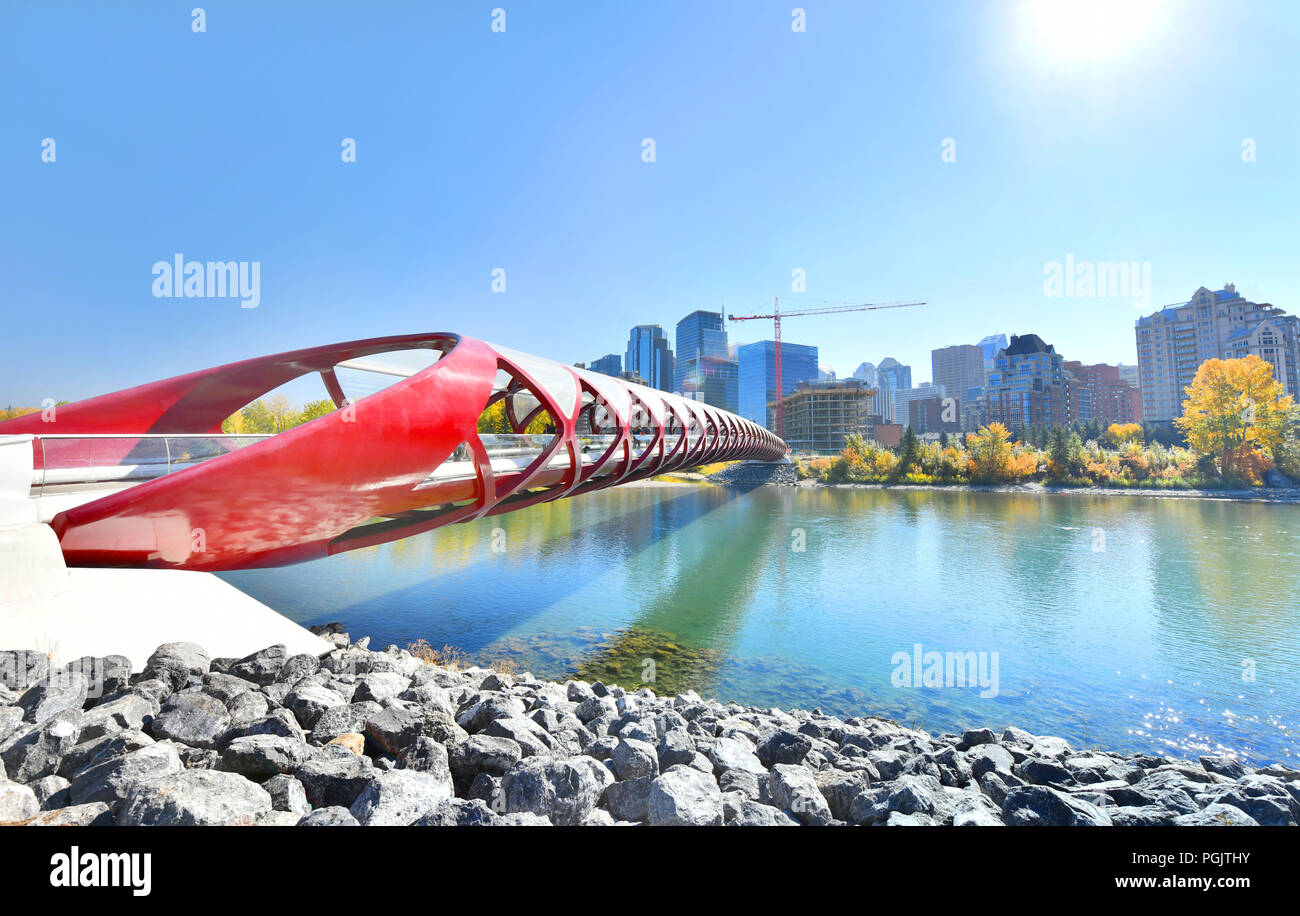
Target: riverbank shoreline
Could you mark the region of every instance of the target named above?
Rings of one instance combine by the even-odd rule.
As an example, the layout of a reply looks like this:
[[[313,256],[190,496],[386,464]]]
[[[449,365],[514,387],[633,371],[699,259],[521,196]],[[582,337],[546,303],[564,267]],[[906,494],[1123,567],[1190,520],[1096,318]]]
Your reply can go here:
[[[1017,484],[894,484],[872,483],[827,483],[805,478],[795,486],[806,488],[831,488],[900,491],[939,491],[1003,493],[1023,495],[1110,496],[1126,496],[1181,499],[1201,499],[1225,501],[1288,504],[1300,504],[1300,489],[1264,488],[1258,490],[1243,490],[1126,488],[1054,485],[1039,483]]]
[[[847,717],[705,700],[691,690],[671,697],[594,682],[540,680],[527,673],[440,666],[393,645],[379,653],[335,624],[312,629],[337,646],[325,656],[289,655],[279,645],[240,659],[214,659],[192,642],[161,645],[137,673],[119,656],[80,660],[54,672],[39,652],[0,652],[0,824],[26,825],[487,826],[772,826],[1295,825],[1300,817],[1300,770],[1278,765],[1255,769],[1224,755],[1190,760],[1074,748],[1063,739],[1012,728],[934,735],[877,717]]]

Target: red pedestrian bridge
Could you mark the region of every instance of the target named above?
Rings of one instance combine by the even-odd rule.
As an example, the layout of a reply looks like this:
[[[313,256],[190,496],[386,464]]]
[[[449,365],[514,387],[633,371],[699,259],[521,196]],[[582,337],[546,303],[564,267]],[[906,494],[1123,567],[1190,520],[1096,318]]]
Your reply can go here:
[[[40,517],[54,529],[68,566],[150,567],[208,571],[286,565],[394,540],[433,529],[723,459],[783,460],[786,444],[763,427],[707,404],[450,333],[375,338],[276,354],[183,375],[0,422],[1,465],[17,472]],[[222,421],[282,385],[317,373],[336,410],[274,435],[223,435]],[[480,416],[501,401],[508,433],[479,433]],[[26,441],[31,452],[30,479],[26,479]],[[530,424],[548,431],[528,435]]]

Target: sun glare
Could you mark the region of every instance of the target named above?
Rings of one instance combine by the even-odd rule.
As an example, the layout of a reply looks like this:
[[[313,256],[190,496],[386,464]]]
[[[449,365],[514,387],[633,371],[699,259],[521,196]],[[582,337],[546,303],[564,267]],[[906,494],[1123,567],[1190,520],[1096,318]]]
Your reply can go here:
[[[1164,4],[1159,0],[1029,0],[1026,6],[1026,23],[1029,39],[1041,52],[1050,57],[1072,61],[1109,58],[1131,49],[1149,35]]]

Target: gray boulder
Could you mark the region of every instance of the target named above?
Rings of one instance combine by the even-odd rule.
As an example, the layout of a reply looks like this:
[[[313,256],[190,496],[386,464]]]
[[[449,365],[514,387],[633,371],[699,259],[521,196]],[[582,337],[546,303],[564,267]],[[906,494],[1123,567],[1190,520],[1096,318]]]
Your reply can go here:
[[[173,690],[178,689],[186,684],[192,678],[199,678],[208,673],[211,667],[211,657],[202,647],[192,643],[178,642],[160,645],[147,661],[143,674],[146,679],[159,679],[169,684]]]
[[[36,683],[27,689],[20,698],[18,704],[23,709],[25,721],[41,725],[59,713],[68,710],[81,711],[86,702],[89,685],[87,678],[82,673],[59,671]]]
[[[234,739],[225,749],[221,757],[221,769],[255,779],[264,778],[293,772],[306,762],[315,751],[311,746],[302,741],[275,735],[256,735]]]
[[[1244,764],[1236,758],[1225,756],[1201,756],[1199,759],[1202,766],[1206,771],[1222,775],[1234,780],[1240,779],[1246,775],[1248,771]]]
[[[498,820],[497,816],[482,800],[452,798],[443,802],[438,808],[417,820],[415,826],[493,826]]]
[[[262,693],[254,691],[246,691],[234,697],[226,703],[233,725],[247,724],[258,720],[268,715],[270,711],[269,699]]]
[[[719,826],[723,824],[721,792],[713,776],[687,766],[675,766],[660,774],[651,784],[647,807],[649,823],[656,826]]]
[[[484,772],[501,777],[524,756],[520,744],[512,739],[479,734],[471,736],[468,740],[452,746],[449,751],[443,751],[443,759],[448,760],[451,772],[458,784],[463,784],[467,787],[479,773]],[[431,743],[430,739],[422,739]]]
[[[328,807],[339,806],[350,808],[375,775],[375,769],[369,758],[357,755],[340,746],[330,746],[320,750],[292,773],[302,782],[309,803],[317,807]]]
[[[665,731],[658,742],[656,749],[659,762],[659,768],[661,772],[678,765],[689,765],[693,760],[696,753],[695,744],[687,731],[683,728],[673,728]]]
[[[303,785],[296,777],[285,774],[277,774],[262,784],[263,789],[271,796],[273,810],[295,814],[301,816],[311,812],[311,806],[307,800]]]
[[[1011,753],[999,744],[984,744],[975,747],[968,753],[968,761],[972,777],[977,780],[986,773],[995,772],[1001,775],[1011,774],[1015,765],[1014,759]]]
[[[218,746],[223,747],[238,738],[256,735],[274,735],[298,741],[306,741],[305,733],[291,712],[283,707],[271,711],[264,715],[246,722],[235,721],[232,725],[219,739]],[[313,732],[313,741],[317,733]]]
[[[49,675],[49,657],[44,653],[28,650],[12,650],[0,652],[0,685],[9,690],[21,692]]]
[[[809,825],[822,823],[832,817],[830,808],[817,783],[813,772],[801,765],[779,764],[772,768],[769,786],[769,791],[776,806],[788,812],[802,824]]]
[[[589,757],[579,756],[567,759],[534,757],[526,758],[512,766],[502,779],[502,792],[506,813],[528,812],[540,815],[559,826],[576,826],[601,800],[614,778],[603,764]]]
[[[146,746],[87,767],[72,777],[69,793],[73,804],[78,805],[99,802],[114,805],[125,798],[134,786],[154,781],[182,772],[182,764],[176,745],[169,743],[159,743]]]
[[[712,763],[717,775],[729,770],[737,770],[759,775],[765,773],[766,769],[754,751],[753,746],[746,739],[737,737],[720,737],[705,748],[704,753]]]
[[[353,816],[348,808],[340,806],[332,806],[315,809],[298,821],[298,826],[360,826],[358,821]]]
[[[117,819],[119,826],[194,826],[253,825],[263,815],[273,810],[271,796],[258,785],[235,773],[204,770],[190,770],[135,784],[127,793]]]
[[[1083,800],[1069,794],[1047,786],[1032,785],[1012,789],[1007,794],[1002,807],[1004,822],[1010,826],[1111,826],[1111,819],[1103,810]]]
[[[87,741],[83,740],[64,755],[59,763],[59,774],[73,780],[85,769],[124,755],[138,749],[155,743],[153,738],[138,730],[124,730],[113,734]]]
[[[83,714],[81,740],[85,741],[110,735],[125,730],[144,730],[159,711],[159,705],[147,696],[134,693],[127,693],[98,703]]]
[[[850,821],[850,812],[853,799],[863,792],[872,788],[869,774],[861,771],[844,771],[832,769],[815,774],[815,782],[829,809],[831,818],[842,821]]]
[[[642,822],[648,819],[648,808],[651,789],[655,777],[646,776],[612,783],[606,790],[606,805],[612,816],[620,821]]]
[[[352,814],[362,826],[406,826],[431,813],[454,795],[450,773],[442,774],[404,769],[396,769],[376,775],[366,786],[350,808]]]
[[[411,745],[402,752],[401,765],[408,769],[423,772],[430,772],[440,775],[451,772],[454,776],[455,771],[451,767],[451,753],[445,745],[427,736],[418,736]],[[503,739],[492,739],[498,741]]]
[[[30,786],[35,794],[43,810],[50,810],[64,807],[70,804],[70,795],[68,791],[71,782],[62,776],[49,775],[31,782]]]
[[[18,740],[7,747],[0,756],[9,778],[17,782],[28,783],[56,773],[63,757],[76,745],[80,731],[82,714],[79,709],[73,708],[59,711]]]
[[[299,723],[305,728],[312,729],[327,710],[347,705],[345,698],[335,691],[323,686],[314,680],[306,679],[297,684],[285,697],[283,705],[292,712]]]
[[[813,748],[812,739],[800,733],[784,729],[779,729],[762,738],[757,748],[757,755],[762,764],[769,769],[779,764],[800,764]]]
[[[615,776],[619,781],[659,775],[659,761],[655,746],[647,742],[633,739],[619,739],[609,759]]]
[[[161,711],[150,721],[149,730],[155,738],[162,740],[169,739],[190,747],[203,748],[213,748],[231,726],[230,715],[224,704],[214,698],[199,692],[186,692],[173,695],[162,705]]]
[[[1197,812],[1181,815],[1175,818],[1173,822],[1174,826],[1193,826],[1197,827],[1214,826],[1258,826],[1259,822],[1244,812],[1232,805],[1214,803]]]
[[[493,720],[501,718],[526,718],[526,710],[522,701],[508,694],[484,692],[477,694],[457,712],[456,723],[471,734],[481,731]]]
[[[288,660],[286,646],[278,644],[247,656],[229,667],[229,674],[260,685],[266,685],[276,681],[281,670]]]
[[[101,802],[82,805],[72,805],[44,810],[33,819],[27,822],[26,826],[72,826],[87,827],[110,826],[115,822],[111,807]]]
[[[331,708],[322,713],[313,726],[311,732],[311,741],[315,744],[324,745],[346,733],[365,733],[370,719],[382,712],[382,706],[372,701],[364,701]]]
[[[120,655],[110,655],[103,657],[85,656],[67,664],[63,670],[69,672],[79,672],[87,678],[89,698],[100,698],[114,695],[128,686],[131,673],[131,664],[129,659]]]
[[[397,672],[372,672],[359,676],[352,698],[352,702],[371,701],[382,703],[398,696],[408,689],[410,679]]]
[[[968,729],[963,732],[955,749],[965,751],[979,746],[996,745],[997,739],[993,731],[987,727],[978,729]]]
[[[483,735],[507,739],[512,741],[519,746],[523,757],[547,755],[555,749],[555,739],[543,727],[533,720],[525,717],[504,717],[492,720],[479,733]]]
[[[30,787],[12,782],[0,782],[0,825],[18,823],[37,816],[40,810],[38,798]]]
[[[736,810],[731,818],[727,820],[727,826],[801,826],[798,820],[785,811],[773,806],[763,804],[748,798],[737,799]]]

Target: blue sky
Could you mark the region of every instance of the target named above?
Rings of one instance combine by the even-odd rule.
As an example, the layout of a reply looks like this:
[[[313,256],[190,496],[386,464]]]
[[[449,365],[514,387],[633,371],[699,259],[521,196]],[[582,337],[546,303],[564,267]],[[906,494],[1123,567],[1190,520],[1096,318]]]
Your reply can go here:
[[[927,308],[788,321],[786,339],[820,346],[823,362],[842,373],[889,354],[913,365],[915,382],[929,379],[929,349],[998,333],[1036,332],[1071,359],[1134,362],[1132,300],[1046,297],[1043,266],[1066,259],[1150,263],[1152,308],[1234,280],[1245,296],[1300,310],[1296,225],[1300,199],[1300,6],[1281,3],[1157,2],[1146,16],[1097,0],[1110,17],[1086,22],[1047,17],[1025,2],[834,3],[805,0],[806,32],[791,31],[793,2],[207,3],[205,33],[192,32],[190,10],[199,2],[112,4],[6,2],[0,9],[0,274],[6,288],[0,402],[36,404],[46,397],[73,399],[254,355],[347,339],[428,330],[454,330],[569,363],[623,350],[633,323],[673,324],[694,308],[761,311],[779,294],[785,308],[925,297]],[[235,299],[155,299],[151,266],[178,253],[199,260],[259,260],[262,304],[243,310]],[[735,343],[770,337],[770,325],[731,325]],[[342,138],[356,138],[357,163],[340,162]],[[492,269],[506,269],[507,292],[491,292]],[[491,31],[493,6],[506,8],[506,32]],[[807,292],[791,292],[793,269],[807,272]],[[40,160],[45,137],[57,141],[55,163]],[[656,140],[656,162],[641,161],[645,137]],[[955,140],[956,161],[941,160],[944,138]],[[1255,141],[1256,161],[1242,162],[1243,139]]]

